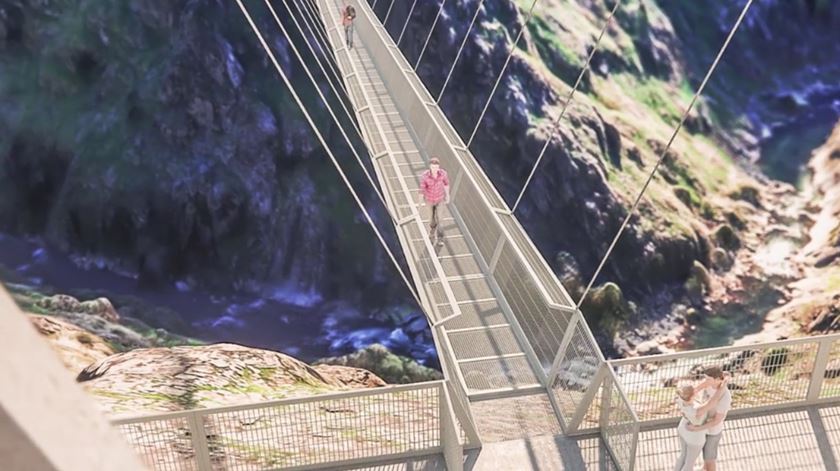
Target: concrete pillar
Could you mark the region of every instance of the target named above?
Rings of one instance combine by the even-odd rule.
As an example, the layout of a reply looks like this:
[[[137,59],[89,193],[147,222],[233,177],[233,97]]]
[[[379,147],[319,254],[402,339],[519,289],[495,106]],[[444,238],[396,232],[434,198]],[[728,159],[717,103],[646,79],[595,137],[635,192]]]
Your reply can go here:
[[[73,375],[63,366],[58,357],[36,331],[2,286],[0,286],[0,469],[7,471],[97,471],[102,470],[139,471],[145,469],[116,430],[111,427],[104,415],[99,412],[93,402],[75,381]]]

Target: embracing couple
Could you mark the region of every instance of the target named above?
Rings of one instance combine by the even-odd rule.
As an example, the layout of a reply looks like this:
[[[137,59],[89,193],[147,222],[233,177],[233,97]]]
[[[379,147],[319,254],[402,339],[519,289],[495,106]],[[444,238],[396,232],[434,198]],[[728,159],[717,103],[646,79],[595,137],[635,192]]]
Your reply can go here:
[[[697,385],[686,385],[679,388],[676,402],[683,416],[677,429],[681,444],[681,453],[675,467],[675,471],[692,471],[697,459],[702,452],[705,471],[715,471],[718,448],[720,441],[727,412],[731,409],[731,396],[728,386],[729,377],[718,367],[714,366],[704,369],[705,378]]]

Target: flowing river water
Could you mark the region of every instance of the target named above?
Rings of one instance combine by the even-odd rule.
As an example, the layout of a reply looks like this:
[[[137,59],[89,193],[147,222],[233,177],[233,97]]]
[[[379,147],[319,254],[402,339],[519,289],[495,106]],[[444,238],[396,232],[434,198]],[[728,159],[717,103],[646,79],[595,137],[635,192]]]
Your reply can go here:
[[[207,342],[230,342],[287,353],[305,361],[353,352],[373,343],[384,344],[395,353],[413,358],[430,366],[437,366],[436,355],[425,318],[414,309],[388,307],[364,311],[345,302],[321,300],[316,294],[300,292],[284,286],[269,287],[260,296],[186,289],[183,284],[146,289],[140,287],[133,276],[117,274],[94,263],[82,268],[76,261],[39,241],[0,234],[0,265],[27,284],[69,294],[82,292],[105,297],[137,297],[146,305],[167,308],[180,318],[186,327],[175,334],[186,335]]]

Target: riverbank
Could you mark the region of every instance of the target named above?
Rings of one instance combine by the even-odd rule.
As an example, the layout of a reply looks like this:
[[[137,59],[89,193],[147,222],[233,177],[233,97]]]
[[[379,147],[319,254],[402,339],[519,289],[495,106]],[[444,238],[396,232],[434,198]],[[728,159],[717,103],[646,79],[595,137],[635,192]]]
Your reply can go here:
[[[738,206],[737,216],[742,222],[739,234],[739,248],[730,264],[718,264],[709,270],[708,284],[702,302],[694,306],[678,306],[665,318],[644,325],[637,334],[647,340],[637,343],[622,343],[624,353],[629,356],[679,350],[773,341],[787,338],[828,333],[840,330],[840,122],[825,142],[811,152],[806,164],[806,175],[799,190],[790,183],[767,181],[758,201]]]
[[[105,263],[84,264],[38,241],[0,234],[0,282],[16,284],[18,292],[30,292],[36,297],[57,294],[68,294],[82,299],[109,298],[119,312],[148,326],[179,336],[193,338],[205,343],[228,342],[284,352],[310,362],[329,357],[351,354],[375,343],[382,344],[396,354],[412,358],[422,365],[439,368],[428,325],[421,313],[407,306],[378,306],[375,300],[369,306],[360,306],[338,300],[323,300],[317,295],[282,286],[268,287],[251,294],[193,289],[181,284],[143,288],[131,274],[112,272]]]

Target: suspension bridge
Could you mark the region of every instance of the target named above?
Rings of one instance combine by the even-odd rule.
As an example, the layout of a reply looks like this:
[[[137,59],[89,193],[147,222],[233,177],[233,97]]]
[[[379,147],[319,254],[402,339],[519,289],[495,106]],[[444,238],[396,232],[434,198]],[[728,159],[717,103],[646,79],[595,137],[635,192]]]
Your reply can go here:
[[[545,156],[547,149],[620,2],[615,2],[513,207],[502,198],[469,149],[539,0],[533,0],[470,136],[460,136],[439,105],[485,0],[480,0],[439,95],[433,96],[416,73],[447,0],[442,1],[415,63],[409,62],[399,48],[418,0],[413,1],[404,24],[393,37],[384,26],[394,9],[392,0],[381,22],[370,5],[356,1],[352,48],[341,23],[345,0],[265,0],[265,7],[305,76],[292,81],[248,6],[237,0],[244,18],[393,263],[396,270],[429,320],[444,375],[443,381],[233,407],[181,412],[115,421],[146,460],[157,469],[376,469],[389,463],[390,469],[662,469],[671,467],[676,453],[675,436],[662,434],[675,424],[670,379],[689,376],[697,364],[729,365],[736,357],[759,365],[743,372],[750,382],[743,397],[736,394],[735,420],[789,420],[802,436],[814,435],[814,443],[792,448],[783,435],[776,441],[799,463],[837,465],[832,450],[840,441],[836,407],[840,392],[828,365],[840,359],[840,336],[830,336],[614,361],[605,360],[579,308],[603,267],[658,168],[753,1],[747,1],[606,253],[579,301],[571,298],[516,218],[515,211]],[[419,177],[433,155],[451,175],[451,200],[440,213],[445,239],[439,248],[429,238],[429,209],[419,206]],[[348,151],[359,166],[393,222],[408,273],[387,244],[347,175]],[[333,149],[310,113],[311,106],[324,107],[348,148]],[[758,461],[742,456],[730,462],[739,469],[795,469],[751,466]],[[318,102],[305,103],[300,92],[302,81],[316,91]],[[253,417],[265,418],[263,426],[253,426]],[[779,428],[765,424],[762,433],[772,433]],[[352,414],[324,414],[336,410],[350,410]],[[172,436],[172,430],[189,430],[188,434]]]

